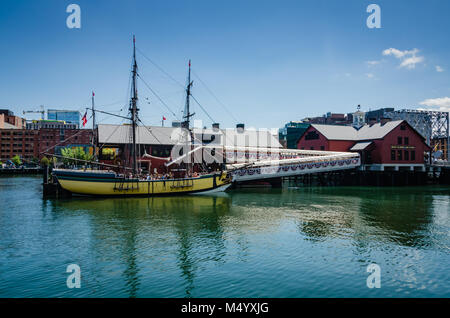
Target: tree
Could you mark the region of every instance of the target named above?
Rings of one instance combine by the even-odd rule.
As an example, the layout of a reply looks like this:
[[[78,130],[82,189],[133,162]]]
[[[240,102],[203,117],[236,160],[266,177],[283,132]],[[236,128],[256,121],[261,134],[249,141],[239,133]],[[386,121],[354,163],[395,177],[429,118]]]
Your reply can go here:
[[[11,157],[11,161],[15,164],[14,165],[17,167],[23,164],[22,163],[22,162],[19,156],[17,155],[15,155],[12,159]]]
[[[49,165],[50,163],[49,159],[48,158],[44,156],[41,160],[40,163],[42,167],[45,167]]]
[[[65,148],[61,149],[61,153],[64,158],[63,159],[64,164],[75,164],[80,163],[80,161],[74,160],[70,160],[72,159],[76,159],[80,160],[91,161],[93,158],[93,156],[85,152],[82,147],[77,147],[73,148]]]
[[[102,156],[104,159],[113,160],[114,160],[116,155],[116,151],[114,149],[110,148],[103,148],[102,151]]]

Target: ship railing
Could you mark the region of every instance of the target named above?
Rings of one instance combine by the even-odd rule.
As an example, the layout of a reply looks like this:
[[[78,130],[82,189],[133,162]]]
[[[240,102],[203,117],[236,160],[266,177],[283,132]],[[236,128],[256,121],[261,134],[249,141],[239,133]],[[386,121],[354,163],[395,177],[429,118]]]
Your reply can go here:
[[[114,191],[118,191],[120,192],[125,191],[129,191],[138,190],[139,188],[139,180],[137,179],[127,179],[123,177],[121,178],[117,178],[114,185]]]
[[[194,186],[194,182],[193,179],[175,179],[172,184],[171,188],[175,189],[180,188],[189,188]]]

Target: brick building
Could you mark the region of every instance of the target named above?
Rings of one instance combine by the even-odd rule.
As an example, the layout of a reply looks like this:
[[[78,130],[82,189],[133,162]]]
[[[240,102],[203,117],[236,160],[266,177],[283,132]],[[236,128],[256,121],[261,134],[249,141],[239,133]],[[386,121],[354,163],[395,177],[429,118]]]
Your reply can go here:
[[[25,119],[14,115],[13,111],[2,109],[0,109],[0,129],[7,129],[12,128],[12,129],[16,128],[21,129],[25,128],[25,123],[26,123]]]
[[[303,122],[313,124],[339,125],[351,125],[353,121],[353,114],[348,114],[334,113],[328,112],[328,113],[322,116],[316,117],[305,118],[304,117]]]
[[[90,147],[92,140],[92,130],[88,129],[64,129],[45,128],[34,131],[38,131],[37,137],[38,153],[39,158],[43,157],[45,152],[53,154],[60,154],[60,149],[67,147],[82,147],[86,151],[92,152],[92,148]]]
[[[26,160],[30,160],[36,157],[36,151],[37,147],[36,143],[35,132],[25,130],[25,119],[14,115],[13,111],[2,109],[0,112],[0,161],[4,162],[17,155]]]
[[[67,123],[63,121],[40,120],[26,123],[26,119],[15,116],[10,110],[0,110],[0,161],[4,162],[17,155],[25,162],[29,162],[35,159],[40,159],[44,156],[44,152],[52,154],[60,154],[62,148],[69,147],[82,147],[86,151],[92,153],[93,150],[91,146],[92,140],[92,130],[84,129],[77,129],[77,124]]]
[[[4,162],[8,160],[17,155],[26,161],[30,161],[34,158],[38,157],[37,135],[38,131],[32,131],[24,129],[19,129],[0,129],[0,160]]]
[[[16,129],[0,129],[0,160],[4,162],[17,155],[26,162],[35,158],[39,159],[43,157],[45,152],[52,154],[60,154],[61,148],[70,147],[82,147],[86,151],[92,153],[91,141],[92,135],[92,131],[86,129],[82,130],[76,129],[42,129],[38,130]]]
[[[364,126],[359,129],[349,126],[320,125],[312,124],[298,140],[297,147],[299,149],[321,150],[328,151],[351,151],[360,153],[363,166],[365,170],[401,170],[405,169],[412,170],[416,169],[423,170],[425,167],[425,153],[432,149],[426,144],[424,137],[422,136],[404,120],[392,121],[385,120],[380,123]]]

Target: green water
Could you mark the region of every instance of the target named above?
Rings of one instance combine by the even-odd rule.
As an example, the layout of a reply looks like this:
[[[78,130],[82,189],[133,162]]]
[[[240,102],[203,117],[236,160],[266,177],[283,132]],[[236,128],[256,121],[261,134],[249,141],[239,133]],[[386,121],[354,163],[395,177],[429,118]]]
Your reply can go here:
[[[0,297],[450,297],[450,187],[372,188],[287,188],[283,189],[235,190],[221,196],[195,196],[155,198],[42,200],[40,178],[30,177],[3,178],[0,182]],[[377,263],[381,269],[381,289],[371,289],[366,286],[367,265]],[[78,264],[81,269],[81,289],[69,289],[66,284],[68,264]]]

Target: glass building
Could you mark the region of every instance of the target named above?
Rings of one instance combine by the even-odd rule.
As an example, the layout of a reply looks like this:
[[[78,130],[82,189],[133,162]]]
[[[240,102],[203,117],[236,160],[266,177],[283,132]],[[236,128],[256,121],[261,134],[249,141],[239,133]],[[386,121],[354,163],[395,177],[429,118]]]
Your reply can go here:
[[[291,149],[297,149],[297,143],[300,138],[303,134],[309,127],[311,123],[304,122],[300,122],[292,121],[288,123],[283,127],[279,129],[279,140],[286,148]]]
[[[80,122],[80,114],[78,111],[60,110],[49,109],[47,113],[48,113],[48,120],[53,120],[64,121],[67,123],[76,124],[79,128]]]

